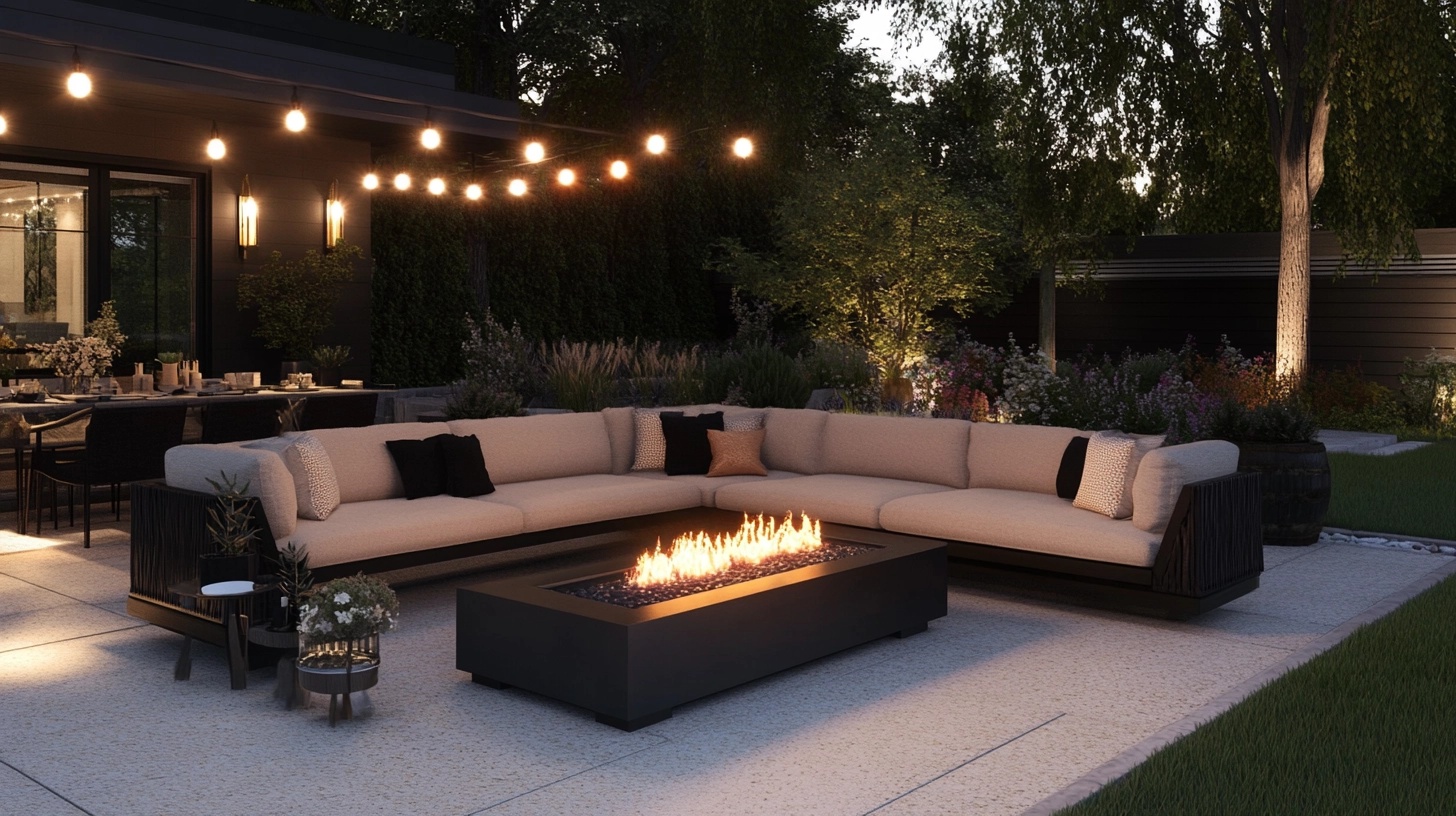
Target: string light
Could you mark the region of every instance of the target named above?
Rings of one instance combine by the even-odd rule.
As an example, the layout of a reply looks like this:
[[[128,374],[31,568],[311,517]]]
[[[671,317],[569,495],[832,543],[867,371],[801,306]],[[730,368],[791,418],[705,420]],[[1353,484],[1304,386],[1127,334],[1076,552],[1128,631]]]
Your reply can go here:
[[[396,190],[403,191],[408,190],[411,185],[411,177],[406,173],[401,172],[394,177],[393,183]]]
[[[527,186],[524,180],[517,178],[510,181],[508,185],[508,191],[511,195],[519,197],[524,195],[527,191]]]
[[[570,168],[564,168],[557,174],[557,180],[560,185],[565,186],[570,186],[574,184],[576,180],[576,172]]]
[[[428,115],[427,116],[424,130],[421,133],[421,143],[424,148],[431,150],[437,149],[441,145],[442,141],[441,134],[434,126]]]
[[[532,142],[526,145],[524,152],[526,160],[531,163],[538,163],[545,159],[545,147],[539,142]]]
[[[666,150],[666,140],[661,134],[651,134],[646,141],[646,148],[648,152],[658,156]]]
[[[465,190],[465,194],[468,199],[474,201],[481,199],[483,195],[483,188],[478,184],[469,184]]]
[[[733,143],[733,151],[739,158],[747,158],[752,155],[754,147],[752,141],[745,137],[740,137]]]
[[[66,86],[69,93],[76,98],[84,98],[92,92],[92,82],[88,75],[83,71],[79,56],[79,50],[73,46],[73,70],[67,79]]]
[[[292,105],[291,110],[285,115],[285,127],[292,132],[301,132],[307,127],[307,120],[302,108],[295,87],[292,97]]]
[[[446,190],[446,186],[445,182],[442,178],[436,177],[429,180],[427,187],[428,192],[434,195],[442,195]]]
[[[225,157],[227,152],[225,143],[220,139],[215,120],[212,124],[211,138],[206,145],[206,153],[209,158],[215,161],[220,161]]]
[[[625,161],[620,160],[616,160],[610,163],[609,172],[614,179],[624,179],[628,174],[628,166]]]
[[[365,189],[373,191],[377,189],[380,185],[380,180],[377,174],[373,172],[369,172],[363,177],[362,184]]]

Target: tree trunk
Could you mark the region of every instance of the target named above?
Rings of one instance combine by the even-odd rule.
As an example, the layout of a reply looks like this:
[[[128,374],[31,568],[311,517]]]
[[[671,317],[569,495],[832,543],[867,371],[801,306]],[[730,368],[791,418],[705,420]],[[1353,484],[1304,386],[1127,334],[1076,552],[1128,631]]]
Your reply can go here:
[[[1275,373],[1281,380],[1293,384],[1303,383],[1307,369],[1308,347],[1307,342],[1309,309],[1311,292],[1310,258],[1311,198],[1307,173],[1306,146],[1287,145],[1280,155],[1281,241],[1277,294],[1275,353]]]
[[[1052,372],[1056,370],[1056,285],[1055,266],[1051,264],[1045,264],[1040,271],[1039,280],[1040,303],[1039,308],[1039,331],[1038,344],[1041,350],[1046,353]]]

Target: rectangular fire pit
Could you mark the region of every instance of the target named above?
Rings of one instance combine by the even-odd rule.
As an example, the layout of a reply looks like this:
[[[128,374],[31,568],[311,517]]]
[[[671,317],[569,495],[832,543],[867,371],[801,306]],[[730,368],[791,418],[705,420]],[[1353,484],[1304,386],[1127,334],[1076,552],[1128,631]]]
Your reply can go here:
[[[928,621],[947,615],[947,560],[944,542],[825,523],[825,540],[869,546],[865,552],[641,607],[629,608],[561,593],[553,587],[617,577],[631,566],[635,553],[596,563],[460,588],[457,594],[457,669],[471,673],[473,681],[495,688],[517,687],[591,709],[599,721],[631,732],[671,716],[672,707],[892,634],[902,637],[926,630]],[[718,511],[718,520],[743,517]],[[643,537],[642,547],[652,546],[652,537]]]

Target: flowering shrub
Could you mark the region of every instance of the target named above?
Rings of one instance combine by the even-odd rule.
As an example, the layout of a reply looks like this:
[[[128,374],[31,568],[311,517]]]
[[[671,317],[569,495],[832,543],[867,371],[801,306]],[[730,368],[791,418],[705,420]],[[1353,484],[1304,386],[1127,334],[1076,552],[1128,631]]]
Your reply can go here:
[[[397,621],[398,601],[394,591],[378,577],[360,575],[338,578],[316,587],[306,594],[299,608],[298,631],[307,643],[314,644],[332,641],[357,640],[374,633],[391,630]]]
[[[62,338],[52,343],[35,344],[34,347],[41,365],[53,368],[58,376],[69,379],[80,377],[96,377],[108,372],[118,351],[100,338],[92,336]]]

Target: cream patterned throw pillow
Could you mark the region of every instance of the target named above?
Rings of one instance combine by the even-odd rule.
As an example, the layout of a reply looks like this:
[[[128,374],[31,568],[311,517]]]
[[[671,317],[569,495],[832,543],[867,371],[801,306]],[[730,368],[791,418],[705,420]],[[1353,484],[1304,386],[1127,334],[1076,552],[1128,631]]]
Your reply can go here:
[[[321,443],[310,434],[305,432],[246,443],[243,447],[271,450],[279,454],[293,478],[297,500],[299,518],[324,521],[340,505],[340,493],[336,475],[326,451]]]
[[[1139,463],[1145,454],[1162,446],[1165,436],[1135,436],[1116,431],[1101,431],[1090,436],[1080,486],[1073,502],[1074,506],[1103,514],[1115,519],[1129,518],[1132,514],[1131,490]]]
[[[639,409],[633,411],[635,445],[633,462],[631,467],[632,471],[653,470],[661,470],[665,468],[666,442],[662,428],[661,419],[662,409]]]

